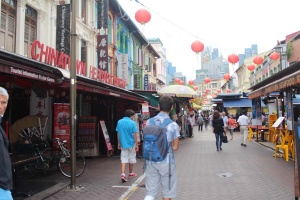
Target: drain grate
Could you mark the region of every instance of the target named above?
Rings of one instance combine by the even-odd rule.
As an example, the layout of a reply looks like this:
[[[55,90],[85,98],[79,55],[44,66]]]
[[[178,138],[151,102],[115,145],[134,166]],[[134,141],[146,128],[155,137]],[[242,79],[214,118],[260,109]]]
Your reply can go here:
[[[228,178],[232,176],[233,174],[229,172],[227,172],[223,173],[215,174],[221,178]]]

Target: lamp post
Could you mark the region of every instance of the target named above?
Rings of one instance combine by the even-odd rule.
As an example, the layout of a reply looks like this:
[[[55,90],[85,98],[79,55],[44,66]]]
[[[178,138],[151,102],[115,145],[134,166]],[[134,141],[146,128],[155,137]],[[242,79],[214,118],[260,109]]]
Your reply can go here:
[[[72,0],[71,3],[71,33],[70,35],[71,39],[70,50],[71,48],[70,57],[71,61],[70,72],[70,124],[71,128],[70,132],[71,146],[71,182],[69,188],[69,189],[73,190],[77,189],[75,185],[76,185],[76,86],[77,82],[76,77],[76,36],[77,38],[76,29],[76,9],[78,1],[74,0]]]

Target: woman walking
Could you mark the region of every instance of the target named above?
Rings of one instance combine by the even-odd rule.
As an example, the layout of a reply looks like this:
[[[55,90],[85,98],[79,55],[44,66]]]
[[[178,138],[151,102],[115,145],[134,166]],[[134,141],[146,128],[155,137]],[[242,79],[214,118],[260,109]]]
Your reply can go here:
[[[212,118],[213,133],[215,133],[216,141],[217,152],[218,151],[222,151],[222,139],[224,131],[223,127],[224,125],[223,119],[220,117],[220,113],[218,111],[214,111]]]
[[[230,133],[231,137],[231,141],[233,138],[233,131],[236,126],[237,123],[235,119],[234,119],[232,114],[231,114],[229,119],[228,120],[228,129]]]

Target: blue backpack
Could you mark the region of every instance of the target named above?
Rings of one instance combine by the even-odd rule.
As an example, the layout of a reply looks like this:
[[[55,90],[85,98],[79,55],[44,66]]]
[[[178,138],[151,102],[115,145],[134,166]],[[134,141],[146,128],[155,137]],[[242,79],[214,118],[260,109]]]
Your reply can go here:
[[[147,160],[156,162],[160,162],[164,160],[168,154],[169,146],[167,139],[166,128],[167,125],[173,122],[171,119],[165,119],[163,123],[161,123],[159,119],[151,118],[149,120],[149,124],[144,127],[143,132],[143,157]],[[155,125],[157,124],[154,122],[159,122],[159,125]]]

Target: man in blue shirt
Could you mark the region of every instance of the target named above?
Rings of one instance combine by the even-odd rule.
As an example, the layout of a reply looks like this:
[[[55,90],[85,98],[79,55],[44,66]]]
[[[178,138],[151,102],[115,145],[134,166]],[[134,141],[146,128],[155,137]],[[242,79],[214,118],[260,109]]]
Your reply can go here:
[[[172,152],[178,150],[179,146],[179,139],[180,135],[179,128],[178,124],[176,122],[172,122],[166,126],[167,131],[166,131],[168,143],[170,143],[170,147],[168,153],[166,157],[163,161],[159,162],[150,161],[146,160],[146,166],[145,170],[146,178],[146,187],[147,191],[144,200],[154,200],[160,189],[162,192],[163,200],[169,200],[176,197],[176,175],[174,153]],[[168,96],[162,96],[159,100],[159,106],[160,112],[154,117],[155,121],[161,124],[169,117],[170,119],[169,114],[172,109],[174,103],[172,98]],[[146,125],[150,123],[148,119]]]
[[[118,121],[116,129],[118,137],[118,149],[121,149],[121,179],[123,183],[127,181],[125,173],[126,164],[128,163],[129,165],[129,178],[133,178],[137,176],[137,174],[133,173],[133,164],[136,163],[136,151],[138,151],[137,136],[137,130],[136,123],[133,121],[135,113],[133,110],[130,109],[125,111],[125,114],[123,118]]]

